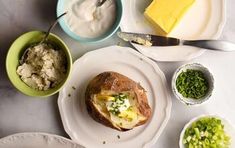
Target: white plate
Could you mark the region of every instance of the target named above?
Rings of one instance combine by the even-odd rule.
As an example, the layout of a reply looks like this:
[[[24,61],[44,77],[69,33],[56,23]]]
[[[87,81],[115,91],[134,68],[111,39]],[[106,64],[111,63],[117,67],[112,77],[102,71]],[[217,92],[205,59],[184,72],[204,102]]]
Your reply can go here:
[[[43,133],[19,133],[17,134],[11,135],[4,138],[0,139],[0,148],[81,148],[83,147],[70,140],[62,137],[60,136]]]
[[[74,63],[71,78],[59,94],[58,104],[64,127],[69,136],[75,141],[86,147],[93,148],[107,147],[108,148],[116,148],[127,147],[134,148],[149,147],[154,144],[166,125],[170,115],[172,102],[169,94],[166,79],[162,71],[158,68],[157,64],[134,50],[127,47],[113,46],[93,51],[86,54],[79,59]],[[138,127],[126,132],[120,132],[96,122],[88,115],[84,101],[84,93],[87,85],[91,79],[100,73],[105,71],[113,71],[118,72],[140,83],[147,91],[147,97],[153,113],[152,118],[145,125]],[[74,85],[76,89],[72,89]],[[103,144],[104,140],[106,144]],[[120,140],[118,137],[119,134]]]
[[[217,39],[220,35],[223,29],[225,22],[225,0],[196,0],[194,4],[185,15],[182,20],[172,32],[169,36],[176,37],[182,39]],[[151,2],[151,0],[123,0],[124,12],[123,19],[121,23],[121,27],[122,31],[130,32],[154,34],[154,30],[144,17],[143,14],[145,9]],[[136,44],[132,44],[135,48],[145,55],[155,60],[160,61],[183,61],[192,59],[201,55],[205,50],[198,48],[187,46],[163,47],[146,47]]]

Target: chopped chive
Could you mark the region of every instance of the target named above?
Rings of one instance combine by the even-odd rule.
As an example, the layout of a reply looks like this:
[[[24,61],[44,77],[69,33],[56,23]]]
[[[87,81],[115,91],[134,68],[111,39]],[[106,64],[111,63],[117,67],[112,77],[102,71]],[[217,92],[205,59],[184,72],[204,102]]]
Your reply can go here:
[[[119,42],[118,41],[117,46],[121,46],[121,42]]]
[[[209,89],[209,85],[206,78],[202,72],[198,70],[189,69],[184,72],[181,72],[177,78],[176,81],[176,87],[179,93],[184,97],[188,98],[199,99],[205,96],[207,93]]]

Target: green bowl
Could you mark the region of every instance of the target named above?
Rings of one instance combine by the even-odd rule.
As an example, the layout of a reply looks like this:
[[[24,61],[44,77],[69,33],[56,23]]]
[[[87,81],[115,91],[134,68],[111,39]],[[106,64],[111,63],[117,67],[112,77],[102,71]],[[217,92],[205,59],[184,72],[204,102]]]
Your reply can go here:
[[[6,59],[6,70],[9,78],[12,83],[18,90],[27,95],[30,96],[44,97],[52,95],[58,92],[62,87],[68,79],[71,71],[72,65],[72,58],[70,52],[68,48],[62,40],[57,36],[53,34],[50,34],[48,38],[48,42],[57,47],[65,52],[67,60],[67,71],[66,76],[62,82],[58,85],[55,87],[48,90],[44,91],[37,90],[30,87],[24,83],[16,72],[19,62],[20,59],[25,50],[31,45],[37,43],[41,41],[45,34],[46,33],[44,33],[40,31],[32,31],[22,35],[14,41],[9,50]]]

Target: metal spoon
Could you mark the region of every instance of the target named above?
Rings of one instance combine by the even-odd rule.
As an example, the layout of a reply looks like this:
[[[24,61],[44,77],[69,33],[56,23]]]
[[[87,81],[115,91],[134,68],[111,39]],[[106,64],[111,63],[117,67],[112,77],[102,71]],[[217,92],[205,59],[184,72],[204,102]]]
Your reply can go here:
[[[97,7],[101,7],[107,0],[99,0],[97,3]]]
[[[66,12],[57,17],[54,23],[52,24],[51,25],[47,31],[44,37],[43,38],[38,44],[34,45],[35,46],[42,44],[47,41],[49,35],[51,31],[56,25],[61,17],[62,17],[68,13]],[[27,48],[24,52],[19,62],[21,65],[24,63],[27,57],[27,54],[30,48]]]

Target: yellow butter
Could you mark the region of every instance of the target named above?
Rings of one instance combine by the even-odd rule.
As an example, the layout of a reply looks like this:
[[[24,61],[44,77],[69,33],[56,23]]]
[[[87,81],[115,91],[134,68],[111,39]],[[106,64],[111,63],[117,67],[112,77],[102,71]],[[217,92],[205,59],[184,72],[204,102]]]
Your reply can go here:
[[[177,25],[183,16],[194,2],[196,1],[194,0],[153,0],[153,1],[146,9],[144,13],[145,17],[149,20],[151,24],[153,24],[159,34],[165,35],[171,32],[173,28]]]
[[[97,95],[97,97],[96,95],[97,99],[101,100],[110,101],[115,100],[115,98],[111,96],[105,95]]]
[[[119,117],[129,119],[131,121],[137,118],[137,113],[133,111],[129,110],[126,110],[122,112],[117,116]]]

